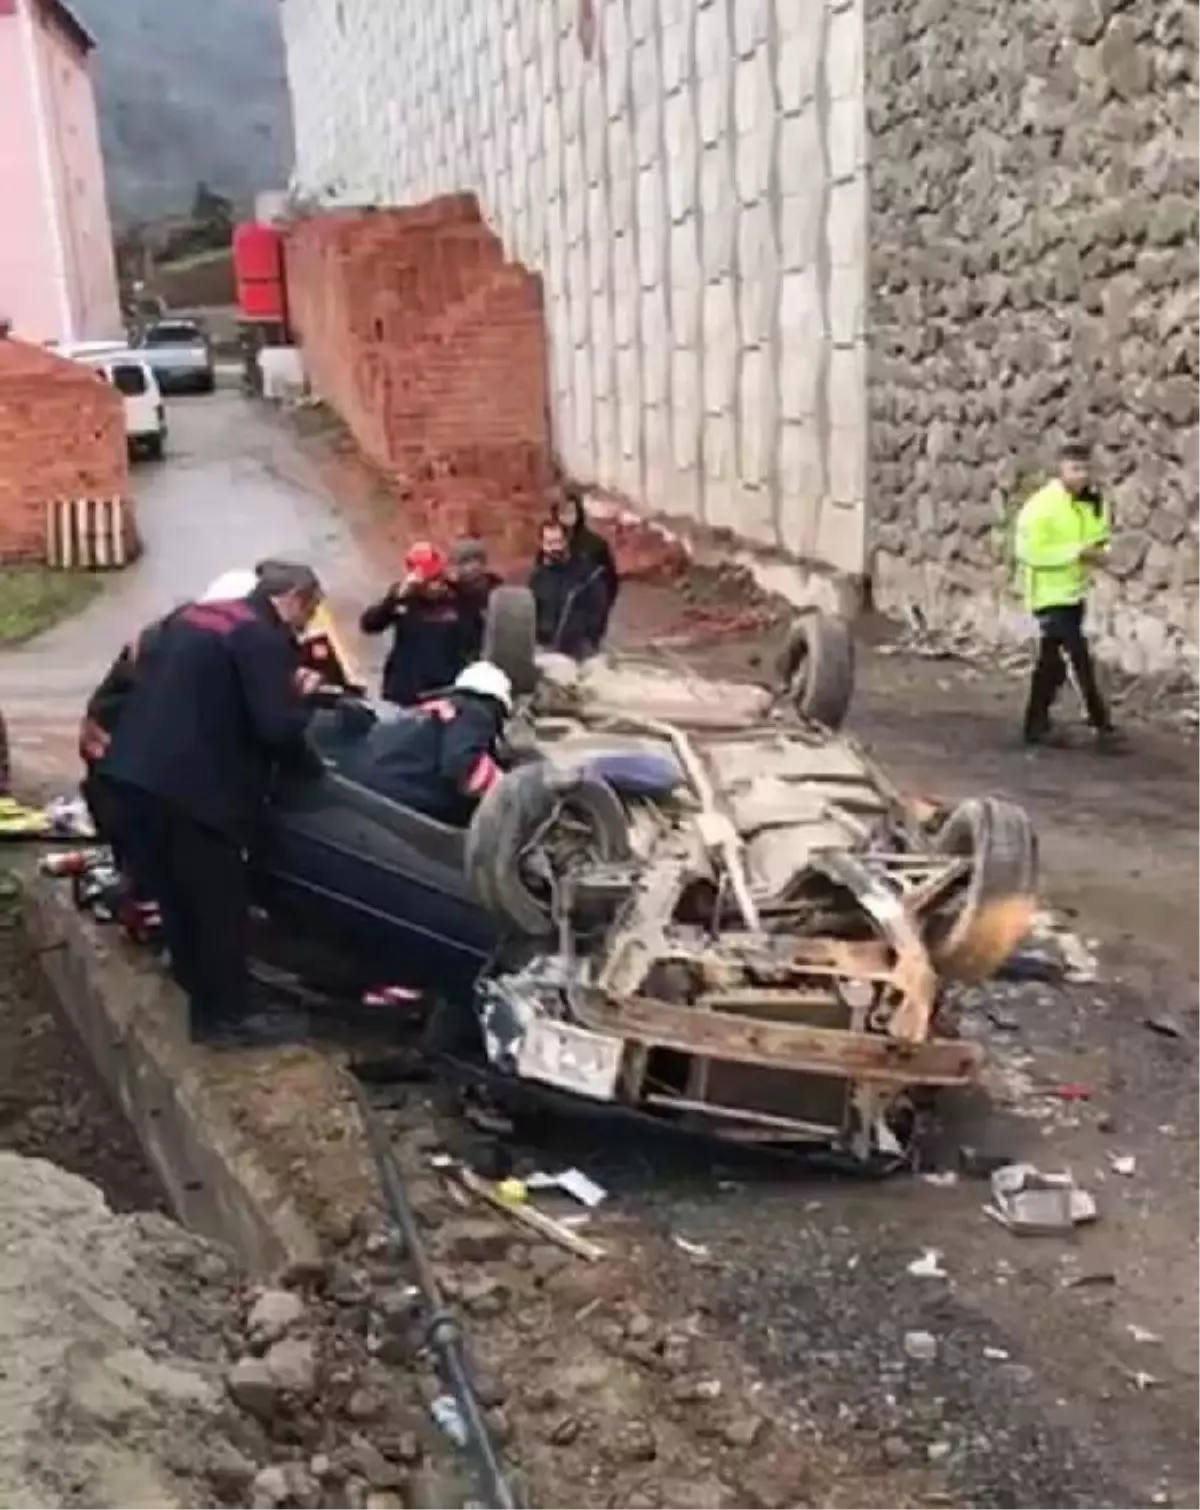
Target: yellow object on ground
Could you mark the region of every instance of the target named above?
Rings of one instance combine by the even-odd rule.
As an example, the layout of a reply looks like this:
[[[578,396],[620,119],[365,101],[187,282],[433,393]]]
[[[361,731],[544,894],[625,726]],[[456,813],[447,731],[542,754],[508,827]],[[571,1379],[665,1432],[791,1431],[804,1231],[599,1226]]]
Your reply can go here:
[[[506,1205],[514,1206],[522,1204],[528,1199],[528,1189],[524,1182],[514,1177],[509,1177],[497,1183],[496,1194]]]

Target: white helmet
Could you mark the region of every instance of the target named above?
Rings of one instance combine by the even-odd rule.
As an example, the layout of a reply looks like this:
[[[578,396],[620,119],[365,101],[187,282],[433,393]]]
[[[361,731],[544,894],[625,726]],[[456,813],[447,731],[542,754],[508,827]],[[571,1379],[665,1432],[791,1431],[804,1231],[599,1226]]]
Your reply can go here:
[[[256,587],[259,582],[256,573],[251,569],[234,569],[224,573],[212,581],[196,601],[203,603],[212,603],[246,598]]]
[[[480,660],[469,665],[460,672],[454,682],[455,689],[490,698],[500,703],[507,713],[512,711],[512,686],[508,675],[498,666],[486,660]]]

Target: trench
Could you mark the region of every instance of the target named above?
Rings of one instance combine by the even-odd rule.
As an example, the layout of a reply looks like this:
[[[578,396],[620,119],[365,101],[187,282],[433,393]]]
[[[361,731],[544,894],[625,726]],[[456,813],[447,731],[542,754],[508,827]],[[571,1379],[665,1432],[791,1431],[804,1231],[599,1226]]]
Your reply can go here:
[[[50,1162],[95,1184],[115,1212],[170,1211],[165,1190],[150,1166],[134,1128],[111,1097],[70,1024],[64,1020],[23,922],[18,894],[0,898],[0,1149]]]

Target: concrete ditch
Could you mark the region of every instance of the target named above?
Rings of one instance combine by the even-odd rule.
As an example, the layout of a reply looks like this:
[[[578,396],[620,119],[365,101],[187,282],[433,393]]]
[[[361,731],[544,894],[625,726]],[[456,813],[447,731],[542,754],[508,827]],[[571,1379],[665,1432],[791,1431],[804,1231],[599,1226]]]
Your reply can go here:
[[[356,1215],[374,1200],[369,1163],[350,1093],[334,1057],[307,1049],[240,1054],[230,1061],[191,1045],[186,1036],[183,1001],[173,986],[113,934],[108,935],[75,909],[66,886],[50,877],[26,876],[22,924],[38,966],[64,1019],[71,1025],[113,1099],[129,1121],[179,1221],[193,1231],[230,1247],[251,1275],[319,1261],[324,1241],[348,1238]]]

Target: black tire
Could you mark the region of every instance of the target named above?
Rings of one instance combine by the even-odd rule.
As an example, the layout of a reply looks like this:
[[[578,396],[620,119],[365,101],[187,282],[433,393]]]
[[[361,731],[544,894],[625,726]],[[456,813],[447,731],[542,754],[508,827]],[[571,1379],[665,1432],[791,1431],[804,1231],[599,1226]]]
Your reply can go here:
[[[972,865],[964,886],[946,908],[936,911],[931,921],[927,941],[934,964],[945,978],[976,983],[995,975],[1026,936],[1035,911],[1039,869],[1037,840],[1029,817],[1021,807],[1001,799],[967,799],[953,810],[934,838],[936,852],[971,859]]]
[[[165,450],[165,438],[161,433],[150,437],[144,441],[144,448],[146,457],[153,461],[163,461]]]
[[[839,729],[845,721],[853,695],[855,675],[854,639],[845,620],[813,610],[799,616],[793,624],[777,663],[777,669],[799,714],[832,730]]]
[[[521,767],[505,775],[480,802],[467,832],[464,860],[467,882],[486,909],[522,935],[539,938],[551,936],[555,929],[548,898],[531,888],[519,863],[524,849],[560,805],[587,822],[591,832],[591,845],[598,860],[619,861],[631,858],[627,818],[616,793],[604,781],[578,774],[554,770],[542,762]]]
[[[202,394],[212,394],[215,390],[216,383],[215,372],[210,371],[200,380],[198,390]]]
[[[515,697],[528,696],[537,686],[536,651],[536,613],[533,595],[527,588],[516,586],[499,586],[491,593],[485,618],[481,652],[481,657],[499,666],[509,676]]]

